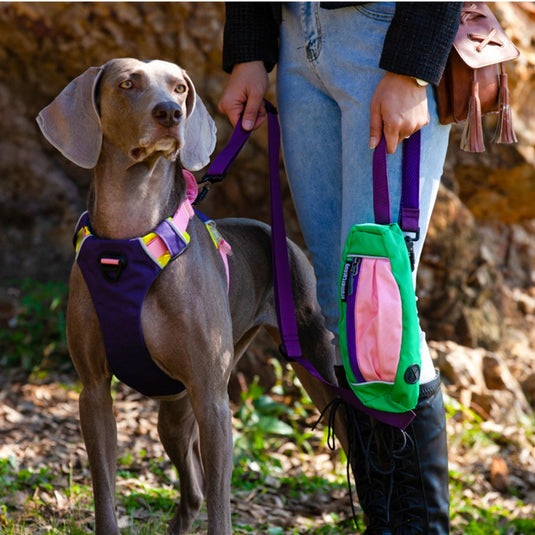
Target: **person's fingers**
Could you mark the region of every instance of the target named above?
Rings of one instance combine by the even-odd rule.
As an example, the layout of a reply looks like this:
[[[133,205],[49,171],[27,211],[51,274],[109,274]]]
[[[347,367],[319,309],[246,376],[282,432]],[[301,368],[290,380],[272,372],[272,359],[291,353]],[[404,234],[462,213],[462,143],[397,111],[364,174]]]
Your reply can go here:
[[[235,65],[224,92],[220,100],[218,107],[221,112],[227,115],[234,127],[243,113],[242,126],[245,130],[251,130],[258,127],[265,119],[266,113],[263,98],[268,86],[268,79],[264,64],[260,61],[254,61]]]
[[[400,136],[400,132],[399,125],[389,123],[385,123],[383,131],[386,143],[386,149],[388,154],[393,154],[397,147],[399,142],[403,140],[403,136]]]
[[[429,113],[427,104],[426,89],[420,86],[410,77],[387,72],[380,81],[375,91],[370,104],[370,134],[369,145],[371,149],[375,148],[384,134],[388,154],[393,154],[401,141],[429,123]]]
[[[373,100],[370,110],[371,114],[370,119],[369,146],[370,149],[375,149],[379,143],[383,135],[383,120],[380,112],[380,108]]]
[[[255,94],[250,94],[243,113],[242,125],[243,129],[249,131],[261,125],[265,119],[266,113],[265,106],[263,100],[263,95]]]

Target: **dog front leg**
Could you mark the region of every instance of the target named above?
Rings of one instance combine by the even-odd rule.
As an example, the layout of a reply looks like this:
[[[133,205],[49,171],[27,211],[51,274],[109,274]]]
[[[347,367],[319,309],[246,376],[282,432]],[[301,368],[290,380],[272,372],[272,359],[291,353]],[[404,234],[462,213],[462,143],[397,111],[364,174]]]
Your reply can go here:
[[[201,458],[199,442],[199,432],[197,424],[188,395],[185,391],[178,399],[170,401],[162,400],[160,404],[158,419],[158,430],[160,438],[167,454],[177,469],[180,483],[180,503],[177,511],[170,524],[168,531],[168,535],[180,535],[188,533],[201,506],[205,495],[204,473]]]
[[[95,535],[119,535],[115,512],[115,490],[117,451],[117,432],[110,389],[110,378],[105,377],[83,387],[79,401],[81,427],[89,460],[92,482],[95,507]]]
[[[232,431],[232,422],[227,391],[227,381],[220,385],[222,379],[216,380],[212,374],[204,384],[204,389],[190,391],[190,397],[199,428],[201,452],[205,475],[208,519],[208,526],[207,535],[231,535],[232,531],[230,504],[230,494],[233,454]]]

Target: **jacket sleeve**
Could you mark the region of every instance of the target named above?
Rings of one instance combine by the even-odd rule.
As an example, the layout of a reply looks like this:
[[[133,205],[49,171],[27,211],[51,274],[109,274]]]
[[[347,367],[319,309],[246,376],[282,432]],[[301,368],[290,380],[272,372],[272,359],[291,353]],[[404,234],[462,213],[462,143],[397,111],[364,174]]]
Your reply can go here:
[[[399,74],[411,76],[425,80],[436,85],[440,80],[450,51],[459,26],[462,2],[397,2],[394,17],[387,32],[379,65],[382,69]]]
[[[226,2],[226,16],[223,39],[223,69],[230,73],[235,64],[240,63],[259,60],[264,61],[267,71],[271,71],[278,60],[278,48],[279,24],[274,13],[274,3],[268,2]]]

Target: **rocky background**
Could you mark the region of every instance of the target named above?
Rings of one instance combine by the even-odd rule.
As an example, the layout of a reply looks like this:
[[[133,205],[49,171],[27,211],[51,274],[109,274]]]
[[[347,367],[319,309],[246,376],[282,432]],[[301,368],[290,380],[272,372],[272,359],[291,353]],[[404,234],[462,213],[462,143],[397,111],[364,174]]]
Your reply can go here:
[[[530,2],[490,4],[522,54],[519,60],[508,65],[514,118],[519,144],[511,146],[490,144],[495,118],[485,118],[486,153],[472,155],[458,150],[461,127],[453,127],[444,178],[419,273],[419,309],[449,392],[485,417],[505,418],[504,406],[528,415],[535,400],[535,128],[535,9]],[[227,77],[220,69],[224,5],[220,3],[64,3],[2,2],[0,6],[0,325],[5,326],[18,307],[15,278],[30,277],[42,280],[66,280],[72,259],[71,232],[84,205],[91,174],[67,162],[42,138],[35,122],[36,114],[55,97],[68,82],[90,66],[99,65],[114,57],[130,56],[142,59],[161,58],[185,66],[218,126],[219,147],[229,139],[231,129],[226,119],[217,112],[217,102]],[[251,216],[268,221],[268,194],[265,132],[255,133],[223,185],[216,186],[203,205],[203,211],[213,216]],[[287,231],[299,242],[299,232],[286,187]]]

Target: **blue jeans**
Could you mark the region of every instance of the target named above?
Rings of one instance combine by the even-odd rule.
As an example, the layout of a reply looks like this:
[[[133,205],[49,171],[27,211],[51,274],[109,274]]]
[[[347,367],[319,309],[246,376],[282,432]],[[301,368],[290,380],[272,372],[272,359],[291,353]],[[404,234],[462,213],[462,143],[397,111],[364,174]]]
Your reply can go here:
[[[395,9],[394,3],[375,3],[330,10],[321,9],[318,2],[289,2],[284,4],[281,28],[281,47],[277,75],[277,98],[281,124],[284,160],[296,211],[317,279],[317,294],[328,327],[337,339],[339,310],[338,299],[338,277],[343,246],[349,230],[355,223],[374,222],[372,186],[372,150],[368,149],[371,98],[384,72],[378,66],[384,39]],[[431,121],[422,131],[422,146],[420,200],[420,239],[415,245],[416,259],[418,263],[439,186],[448,143],[449,127],[439,125],[433,89],[429,86],[427,93]],[[398,147],[395,154],[388,156],[389,183],[393,222],[398,220],[401,191],[401,151]],[[436,376],[422,332],[422,383]]]

